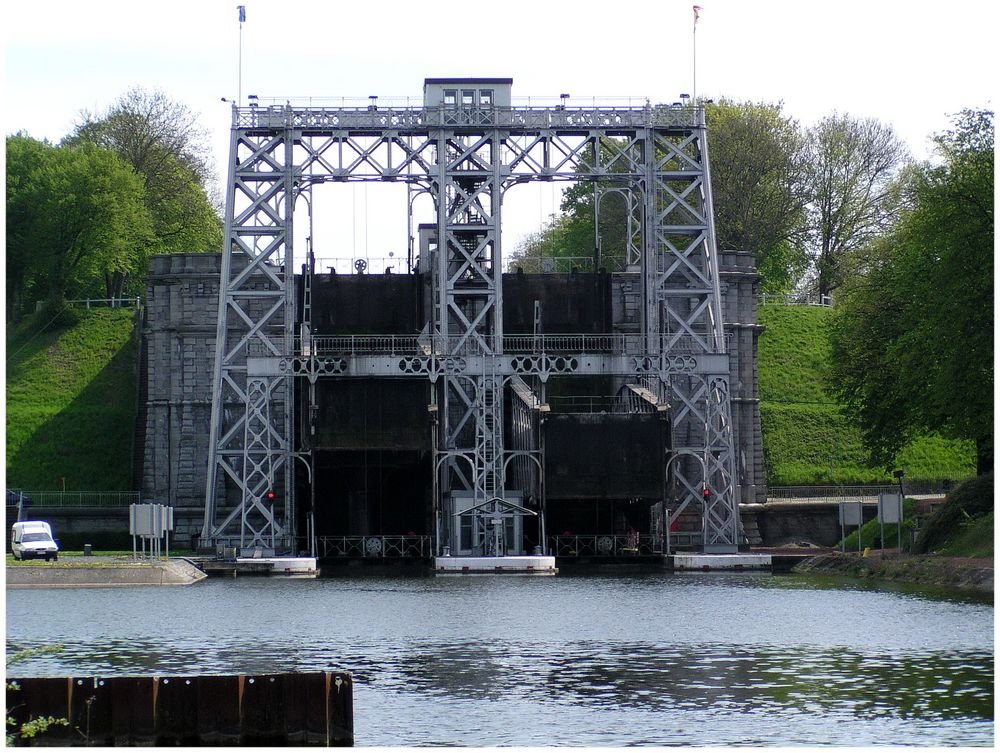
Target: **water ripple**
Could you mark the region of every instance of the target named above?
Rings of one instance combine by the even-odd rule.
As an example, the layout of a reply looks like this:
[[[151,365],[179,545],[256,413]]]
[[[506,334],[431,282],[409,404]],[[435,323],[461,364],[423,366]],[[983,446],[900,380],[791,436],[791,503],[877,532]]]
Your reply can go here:
[[[766,745],[845,744],[990,745],[993,741],[992,607],[865,592],[824,591],[809,605],[823,608],[804,622],[824,628],[807,632],[795,606],[804,598],[802,589],[756,588],[687,580],[674,592],[669,582],[604,579],[557,581],[390,579],[326,583],[247,586],[216,582],[204,589],[148,590],[142,599],[130,593],[58,591],[62,610],[45,612],[55,602],[43,592],[8,592],[8,651],[62,642],[64,649],[7,668],[12,676],[251,673],[340,670],[354,674],[358,745]],[[757,611],[783,615],[751,626],[720,623],[718,629],[694,631],[704,610],[748,609],[748,594],[755,596]],[[892,635],[868,635],[876,617],[859,626],[853,616],[875,598],[883,608],[895,608]],[[679,591],[689,600],[687,622],[672,617]]]

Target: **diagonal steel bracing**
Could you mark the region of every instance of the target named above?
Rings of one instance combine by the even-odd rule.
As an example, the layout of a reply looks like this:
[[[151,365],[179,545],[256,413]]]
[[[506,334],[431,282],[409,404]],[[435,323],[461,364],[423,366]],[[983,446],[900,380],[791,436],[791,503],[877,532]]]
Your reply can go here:
[[[483,108],[465,118],[443,108],[249,108],[233,110],[209,462],[203,543],[240,539],[284,549],[293,547],[294,501],[290,476],[293,455],[291,381],[295,373],[365,376],[400,367],[400,376],[429,378],[436,383],[443,427],[439,435],[440,491],[467,490],[481,502],[504,495],[503,376],[522,369],[545,379],[554,360],[543,352],[521,353],[512,361],[504,356],[500,230],[502,193],[514,184],[537,180],[591,181],[602,195],[617,193],[627,204],[628,265],[639,266],[643,282],[642,347],[628,359],[584,359],[657,379],[665,386],[671,405],[674,461],[668,465],[677,504],[702,508],[706,547],[731,550],[741,540],[735,495],[726,343],[723,334],[704,113],[698,108],[648,106],[641,108]],[[348,356],[321,362],[315,352],[296,353],[293,333],[292,210],[297,190],[310,181],[389,181],[399,179],[424,187],[436,204],[439,250],[431,272],[434,301],[431,325],[434,342],[444,344],[436,355],[381,361]],[[264,477],[278,495],[273,510],[259,501]],[[267,361],[267,390],[255,386],[265,375],[251,371]],[[579,368],[577,359],[557,359],[562,368]],[[264,394],[268,409],[258,407]]]

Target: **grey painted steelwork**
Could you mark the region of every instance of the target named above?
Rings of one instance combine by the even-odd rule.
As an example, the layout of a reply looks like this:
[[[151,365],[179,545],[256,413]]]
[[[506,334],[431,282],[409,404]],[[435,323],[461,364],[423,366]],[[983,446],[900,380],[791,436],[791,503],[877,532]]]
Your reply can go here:
[[[436,384],[439,422],[435,488],[440,543],[450,537],[443,499],[452,492],[472,495],[478,510],[489,500],[504,499],[503,387],[511,378],[529,379],[537,392],[553,373],[612,374],[639,378],[659,403],[671,404],[673,437],[669,468],[677,514],[692,504],[703,511],[705,549],[734,552],[740,539],[730,403],[729,360],[723,328],[718,260],[715,245],[704,110],[690,107],[647,106],[640,108],[518,108],[506,106],[509,80],[428,79],[423,108],[358,108],[234,107],[227,198],[226,237],[221,280],[203,543],[242,536],[244,545],[286,548],[292,545],[292,384],[294,376],[421,376]],[[396,344],[374,343],[366,354],[314,340],[296,342],[292,301],[292,209],[297,192],[317,181],[401,181],[435,198],[438,250],[431,264],[433,307],[429,337],[396,352]],[[620,192],[629,207],[629,260],[641,268],[640,337],[603,347],[583,341],[564,344],[554,354],[543,337],[519,348],[502,331],[500,222],[503,192],[520,183],[539,180],[590,181],[602,192]],[[240,499],[220,500],[223,476],[236,483]],[[269,488],[278,491],[273,509],[262,501]]]

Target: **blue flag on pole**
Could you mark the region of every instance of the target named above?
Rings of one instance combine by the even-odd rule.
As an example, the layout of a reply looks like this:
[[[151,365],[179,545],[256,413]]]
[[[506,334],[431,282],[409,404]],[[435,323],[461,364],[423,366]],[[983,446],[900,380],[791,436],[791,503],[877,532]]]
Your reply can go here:
[[[237,6],[238,12],[238,19],[240,23],[246,22],[246,13],[244,4]]]

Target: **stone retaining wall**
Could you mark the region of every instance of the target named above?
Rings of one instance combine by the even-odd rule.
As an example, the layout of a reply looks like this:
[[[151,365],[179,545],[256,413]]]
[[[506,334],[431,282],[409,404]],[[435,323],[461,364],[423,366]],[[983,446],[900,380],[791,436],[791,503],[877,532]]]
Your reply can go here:
[[[856,554],[833,553],[813,557],[795,566],[792,572],[801,573],[821,573],[842,575],[870,580],[905,582],[951,589],[993,594],[993,562],[965,558],[924,555],[916,555],[875,552],[866,557]]]

